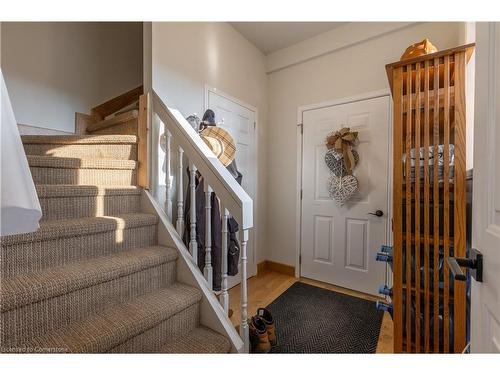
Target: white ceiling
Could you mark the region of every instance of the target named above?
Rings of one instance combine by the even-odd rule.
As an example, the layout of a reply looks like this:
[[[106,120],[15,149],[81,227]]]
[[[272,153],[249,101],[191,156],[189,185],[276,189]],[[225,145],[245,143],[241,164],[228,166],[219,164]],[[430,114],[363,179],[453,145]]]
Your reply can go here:
[[[280,49],[285,48],[312,37],[342,25],[347,22],[231,22],[230,24],[261,51],[266,55]]]

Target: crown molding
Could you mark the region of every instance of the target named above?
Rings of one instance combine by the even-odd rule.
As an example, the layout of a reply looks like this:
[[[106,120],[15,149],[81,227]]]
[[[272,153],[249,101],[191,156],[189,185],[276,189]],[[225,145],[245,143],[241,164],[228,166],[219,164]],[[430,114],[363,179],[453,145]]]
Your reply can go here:
[[[288,47],[277,51],[267,55],[267,66],[266,73],[271,74],[276,72],[311,60],[363,42],[365,42],[396,31],[419,24],[416,22],[375,22],[357,23],[351,22]]]

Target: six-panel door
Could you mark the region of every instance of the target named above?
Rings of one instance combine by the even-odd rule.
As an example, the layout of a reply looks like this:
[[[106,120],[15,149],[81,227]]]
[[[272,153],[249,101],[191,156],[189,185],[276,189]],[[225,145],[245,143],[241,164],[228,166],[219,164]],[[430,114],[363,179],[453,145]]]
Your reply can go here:
[[[303,117],[303,142],[302,179],[303,197],[302,201],[301,242],[301,276],[314,279],[374,295],[378,293],[378,287],[385,282],[386,268],[384,264],[375,261],[375,256],[381,245],[387,243],[388,223],[389,155],[389,115],[390,107],[388,95],[370,99],[305,111]],[[359,145],[355,148],[359,154],[359,161],[352,174],[358,179],[359,189],[344,205],[340,206],[328,194],[328,181],[331,173],[325,162],[325,137],[329,133],[346,126],[359,133]],[[379,210],[383,211],[384,215],[380,217],[368,214]]]

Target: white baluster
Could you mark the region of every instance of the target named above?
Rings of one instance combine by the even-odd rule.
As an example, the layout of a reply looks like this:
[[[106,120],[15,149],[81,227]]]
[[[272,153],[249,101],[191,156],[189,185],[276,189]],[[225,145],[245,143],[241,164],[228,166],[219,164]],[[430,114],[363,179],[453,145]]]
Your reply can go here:
[[[184,231],[184,203],[183,198],[184,200],[183,173],[184,173],[183,168],[183,156],[184,150],[179,146],[178,155],[178,167],[177,190],[177,215],[176,228],[179,235],[182,236]]]
[[[241,298],[240,302],[241,306],[241,314],[240,335],[244,343],[244,352],[248,353],[250,349],[248,320],[248,314],[247,310],[248,306],[247,293],[247,250],[248,234],[248,230],[239,230],[240,237],[241,249],[241,267],[240,271],[241,275]]]
[[[212,190],[206,181],[204,181],[205,201],[205,259],[204,276],[207,281],[209,288],[212,289],[213,285],[213,273],[211,255],[211,246],[212,242],[211,231],[211,200]]]
[[[229,214],[226,208],[221,205],[222,219],[222,278],[221,289],[220,302],[227,315],[229,312],[229,304],[228,283],[228,263],[227,259],[228,253],[228,225],[227,223]]]
[[[165,151],[166,155],[165,157],[166,167],[166,178],[165,182],[166,186],[166,196],[165,209],[168,217],[172,220],[172,195],[171,197],[172,189],[172,185],[171,162],[171,140],[172,136],[169,130],[165,126],[166,143],[166,147]]]
[[[195,182],[196,177],[196,173],[197,169],[194,164],[191,164],[190,173],[190,237],[189,248],[195,264],[197,265],[198,260],[197,253],[196,228],[196,180]]]

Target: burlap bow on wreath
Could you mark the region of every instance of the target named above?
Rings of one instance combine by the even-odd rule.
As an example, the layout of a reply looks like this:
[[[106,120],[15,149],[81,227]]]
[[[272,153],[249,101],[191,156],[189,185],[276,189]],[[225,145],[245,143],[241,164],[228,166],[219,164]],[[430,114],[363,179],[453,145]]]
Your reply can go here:
[[[326,139],[326,145],[328,149],[334,149],[337,151],[342,153],[345,163],[348,175],[352,174],[352,170],[356,163],[355,157],[352,151],[352,147],[356,145],[358,140],[358,132],[351,132],[349,127],[345,127],[335,132],[328,135]]]

